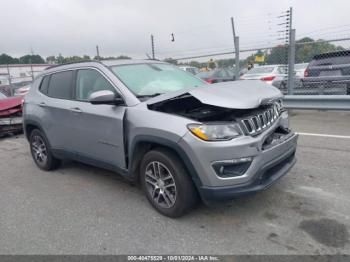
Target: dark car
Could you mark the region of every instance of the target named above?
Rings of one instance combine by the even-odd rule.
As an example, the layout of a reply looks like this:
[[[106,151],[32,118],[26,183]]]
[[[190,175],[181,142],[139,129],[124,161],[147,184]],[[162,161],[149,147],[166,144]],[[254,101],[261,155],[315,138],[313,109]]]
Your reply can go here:
[[[6,135],[4,134],[13,133],[20,133],[22,130],[22,113],[23,97],[18,96],[16,97],[9,97],[4,94],[0,92],[0,137]]]
[[[234,73],[227,69],[214,69],[214,70],[202,72],[198,73],[196,76],[202,79],[211,84],[214,83],[225,82],[230,81],[234,81],[235,79]]]
[[[350,94],[350,50],[333,52],[320,54],[315,56],[306,69],[304,73],[304,77],[302,80],[303,89],[304,88],[310,89],[310,93],[327,94]]]

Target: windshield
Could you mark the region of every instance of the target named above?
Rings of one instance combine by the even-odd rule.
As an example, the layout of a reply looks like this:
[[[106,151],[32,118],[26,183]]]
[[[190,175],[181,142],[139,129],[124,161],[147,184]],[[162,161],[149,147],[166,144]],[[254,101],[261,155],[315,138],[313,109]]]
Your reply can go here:
[[[303,63],[301,64],[295,64],[294,68],[295,70],[299,70],[306,69],[306,68],[308,64],[307,63]]]
[[[254,68],[253,68],[246,73],[247,74],[262,74],[269,73],[273,72],[273,71],[275,67],[256,67]]]
[[[166,64],[146,63],[144,64],[136,64],[112,66],[111,69],[114,74],[137,96],[151,96],[194,87],[202,86],[207,83],[172,65]]]

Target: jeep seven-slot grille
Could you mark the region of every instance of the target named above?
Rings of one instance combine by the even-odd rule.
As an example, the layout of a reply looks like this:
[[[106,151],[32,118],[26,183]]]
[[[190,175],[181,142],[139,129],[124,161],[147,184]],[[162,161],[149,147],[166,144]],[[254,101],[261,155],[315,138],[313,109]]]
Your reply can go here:
[[[269,127],[278,119],[279,115],[279,109],[278,107],[275,103],[274,105],[267,109],[263,111],[252,116],[247,117],[240,120],[242,127],[246,134],[253,135],[258,135]]]

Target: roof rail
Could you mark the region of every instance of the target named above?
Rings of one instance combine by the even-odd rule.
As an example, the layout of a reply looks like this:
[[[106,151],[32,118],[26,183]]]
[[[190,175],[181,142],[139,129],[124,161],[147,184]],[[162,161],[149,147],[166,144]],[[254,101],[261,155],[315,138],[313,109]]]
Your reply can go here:
[[[61,64],[57,64],[50,66],[45,69],[46,70],[59,67],[62,66],[73,64],[81,63],[92,62],[96,62],[101,63],[100,61],[96,60],[81,60],[83,61],[70,62]]]

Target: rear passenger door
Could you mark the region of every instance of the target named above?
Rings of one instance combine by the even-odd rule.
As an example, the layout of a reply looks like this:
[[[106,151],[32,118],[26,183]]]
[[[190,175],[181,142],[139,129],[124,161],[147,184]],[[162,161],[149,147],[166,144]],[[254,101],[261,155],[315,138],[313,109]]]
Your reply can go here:
[[[76,100],[76,112],[73,112],[74,118],[73,124],[74,126],[74,132],[72,135],[74,138],[73,144],[74,150],[78,153],[80,157],[89,161],[93,164],[95,163],[104,165],[112,168],[116,167],[125,168],[124,144],[123,125],[123,120],[125,112],[125,106],[107,105],[93,105],[87,101],[89,97],[93,92],[104,90],[108,90],[118,94],[117,90],[113,85],[100,71],[93,69],[79,69],[76,74],[76,80],[74,92],[74,96]]]
[[[75,102],[73,99],[73,90],[74,76],[75,72],[73,70],[69,70],[51,74],[50,76],[45,76],[40,87],[40,92],[47,96],[39,99],[38,104],[41,117],[46,121],[42,121],[45,125],[43,128],[49,140],[51,147],[55,149],[69,150],[71,145],[72,139],[69,135],[71,131],[72,127],[71,109],[75,107]]]

